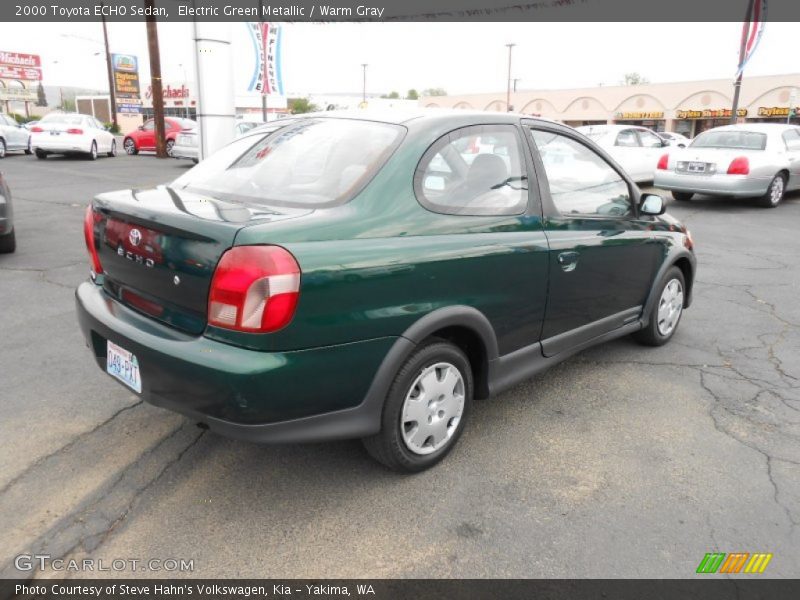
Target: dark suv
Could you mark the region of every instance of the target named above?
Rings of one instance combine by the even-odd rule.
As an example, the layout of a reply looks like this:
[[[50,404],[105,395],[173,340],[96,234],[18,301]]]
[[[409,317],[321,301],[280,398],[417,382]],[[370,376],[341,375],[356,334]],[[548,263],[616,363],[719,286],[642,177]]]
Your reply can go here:
[[[665,214],[661,197],[643,194],[618,165],[587,138],[567,126],[515,114],[423,111],[414,114],[328,113],[284,120],[253,130],[166,186],[106,193],[96,197],[86,212],[85,235],[92,262],[92,280],[81,284],[76,293],[80,325],[100,367],[152,403],[185,414],[223,435],[261,442],[288,442],[362,438],[371,455],[392,468],[414,472],[431,466],[448,454],[464,428],[473,399],[493,395],[589,346],[630,333],[649,346],[663,344],[674,335],[683,309],[689,305],[696,264],[692,239],[685,227]]]

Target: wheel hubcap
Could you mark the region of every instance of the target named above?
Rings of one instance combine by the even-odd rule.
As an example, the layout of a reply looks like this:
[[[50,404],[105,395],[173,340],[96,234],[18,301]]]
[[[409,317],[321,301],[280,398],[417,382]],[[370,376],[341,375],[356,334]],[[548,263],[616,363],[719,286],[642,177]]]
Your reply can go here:
[[[771,202],[774,204],[778,203],[782,197],[783,193],[784,185],[783,178],[779,177],[774,180],[772,185],[771,194]]]
[[[412,384],[403,404],[400,426],[404,443],[411,452],[422,455],[429,454],[445,446],[450,440],[457,429],[463,412],[465,400],[465,386],[463,377],[458,369],[450,363],[440,362],[423,369]]]
[[[677,324],[680,317],[683,306],[683,291],[681,283],[678,279],[673,279],[668,282],[663,291],[659,301],[657,316],[657,324],[659,333],[663,336],[671,334]]]
[[[129,140],[124,143],[124,146],[127,154],[133,154],[134,152],[134,143],[130,140]]]

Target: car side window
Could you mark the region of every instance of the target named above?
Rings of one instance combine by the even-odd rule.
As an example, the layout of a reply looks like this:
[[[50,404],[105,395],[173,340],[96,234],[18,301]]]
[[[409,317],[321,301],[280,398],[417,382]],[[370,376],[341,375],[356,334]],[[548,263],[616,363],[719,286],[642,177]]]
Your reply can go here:
[[[592,149],[565,135],[549,131],[532,129],[531,134],[543,162],[551,196],[557,210],[563,215],[577,215],[623,217],[633,214],[630,190],[627,183],[614,168]]]
[[[151,120],[146,121],[143,126],[143,130],[148,131],[150,131],[154,129],[154,122],[151,118]]]
[[[643,147],[652,148],[663,147],[662,139],[657,135],[649,131],[643,130],[638,130],[638,134]]]
[[[619,132],[617,136],[615,143],[616,146],[629,147],[638,147],[639,143],[634,130],[630,129]]]
[[[800,130],[793,129],[787,131],[783,133],[783,138],[786,145],[787,150],[792,152],[796,151],[800,151]]]
[[[523,144],[515,125],[481,125],[458,129],[440,138],[425,152],[418,165],[414,177],[414,188],[418,201],[427,209],[437,213],[461,215],[510,215],[524,213],[528,200],[528,179],[525,165]]]

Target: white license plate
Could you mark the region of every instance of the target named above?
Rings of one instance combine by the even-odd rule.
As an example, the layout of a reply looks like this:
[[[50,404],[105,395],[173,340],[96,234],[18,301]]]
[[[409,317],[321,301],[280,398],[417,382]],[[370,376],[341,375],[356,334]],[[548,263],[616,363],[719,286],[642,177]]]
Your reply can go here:
[[[706,163],[702,162],[689,162],[687,168],[688,171],[694,173],[704,173],[706,169]]]
[[[139,369],[138,361],[134,354],[107,340],[107,373],[121,381],[138,393],[141,393],[141,377]]]

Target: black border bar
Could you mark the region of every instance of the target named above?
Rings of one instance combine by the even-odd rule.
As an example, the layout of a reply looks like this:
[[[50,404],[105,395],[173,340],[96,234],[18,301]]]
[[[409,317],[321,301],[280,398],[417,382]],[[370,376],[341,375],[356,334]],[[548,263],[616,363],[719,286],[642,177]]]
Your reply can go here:
[[[154,0],[158,12],[155,17],[162,22],[213,21],[258,21],[329,22],[344,21],[389,22],[393,21],[440,22],[597,22],[742,22],[749,0],[348,0]],[[145,20],[145,0],[1,0],[0,5],[0,22],[62,22],[99,21],[104,12],[108,21],[133,22]],[[767,20],[775,22],[800,22],[800,0],[767,0]]]

